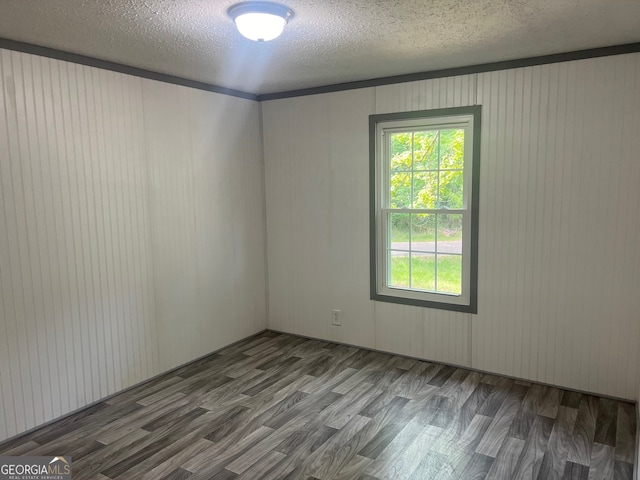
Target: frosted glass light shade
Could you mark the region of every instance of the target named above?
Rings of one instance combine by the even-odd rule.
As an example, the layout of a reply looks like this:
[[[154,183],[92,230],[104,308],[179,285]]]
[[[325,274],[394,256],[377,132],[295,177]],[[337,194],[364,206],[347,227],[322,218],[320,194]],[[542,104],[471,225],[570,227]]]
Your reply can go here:
[[[245,37],[251,40],[258,41],[269,41],[278,37],[282,32],[289,18],[293,17],[293,11],[282,5],[266,2],[246,2],[232,6],[227,13],[232,17],[240,33]]]
[[[258,41],[270,41],[280,36],[286,24],[286,20],[279,16],[266,13],[246,13],[238,16],[235,20],[236,25],[240,33],[245,37],[251,40]]]

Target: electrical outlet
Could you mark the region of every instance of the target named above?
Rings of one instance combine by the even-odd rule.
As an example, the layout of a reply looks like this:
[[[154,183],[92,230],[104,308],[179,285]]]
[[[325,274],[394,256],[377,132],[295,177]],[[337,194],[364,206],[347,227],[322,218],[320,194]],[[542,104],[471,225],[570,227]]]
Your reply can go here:
[[[332,309],[332,325],[337,326],[342,326],[341,310],[334,309],[333,311]]]

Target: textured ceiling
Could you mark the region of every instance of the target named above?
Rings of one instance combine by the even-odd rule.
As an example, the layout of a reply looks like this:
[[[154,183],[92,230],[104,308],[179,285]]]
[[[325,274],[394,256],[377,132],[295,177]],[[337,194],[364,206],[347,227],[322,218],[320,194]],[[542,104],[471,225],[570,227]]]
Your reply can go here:
[[[296,12],[282,36],[272,42],[254,43],[239,36],[225,10],[237,0],[0,0],[0,37],[40,45],[145,69],[254,93],[269,93],[395,75],[471,65],[635,42],[640,42],[640,0],[281,0]]]

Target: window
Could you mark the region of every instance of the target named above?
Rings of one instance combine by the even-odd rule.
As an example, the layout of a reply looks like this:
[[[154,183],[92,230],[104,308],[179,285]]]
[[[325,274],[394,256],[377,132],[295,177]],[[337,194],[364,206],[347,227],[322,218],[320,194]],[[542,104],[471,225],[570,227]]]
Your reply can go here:
[[[480,125],[481,106],[466,107],[370,116],[371,230],[371,298],[375,300],[477,313],[477,244]]]

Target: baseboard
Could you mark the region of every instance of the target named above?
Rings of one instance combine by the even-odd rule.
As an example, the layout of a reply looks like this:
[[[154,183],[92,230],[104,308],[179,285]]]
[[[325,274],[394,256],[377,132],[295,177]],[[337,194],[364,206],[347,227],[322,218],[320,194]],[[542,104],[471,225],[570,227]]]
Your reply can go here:
[[[88,409],[100,403],[107,401],[112,398],[148,383],[160,377],[216,354],[220,351],[233,346],[253,337],[262,334],[268,330],[263,328],[261,331],[254,333],[222,347],[165,371],[151,377],[105,397],[51,420],[13,436],[0,441],[0,448],[18,438],[32,433],[59,421]]]

